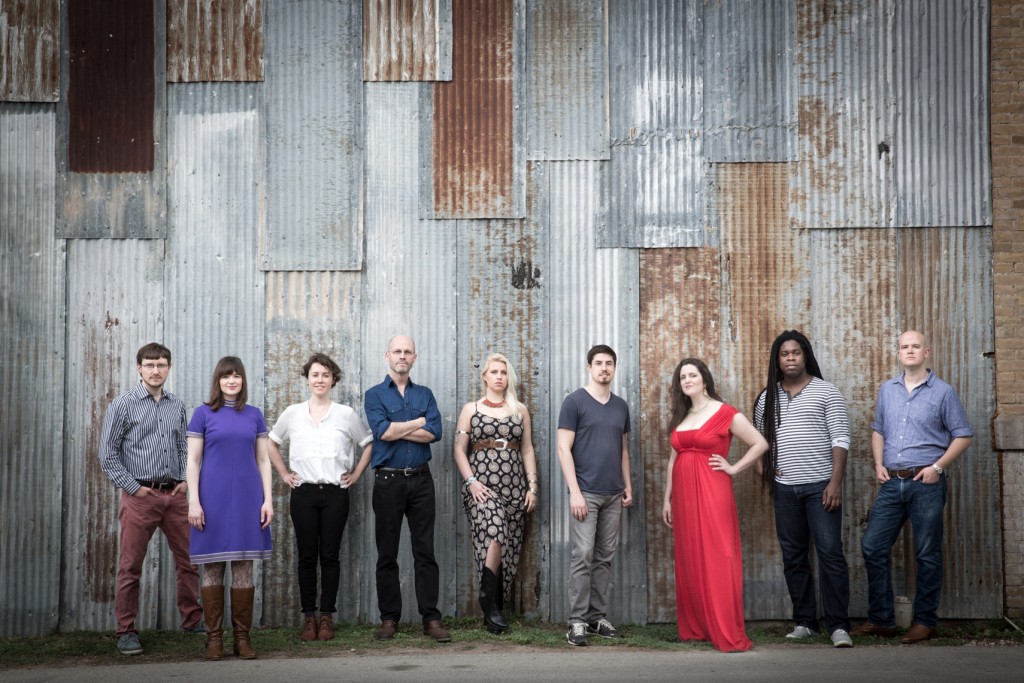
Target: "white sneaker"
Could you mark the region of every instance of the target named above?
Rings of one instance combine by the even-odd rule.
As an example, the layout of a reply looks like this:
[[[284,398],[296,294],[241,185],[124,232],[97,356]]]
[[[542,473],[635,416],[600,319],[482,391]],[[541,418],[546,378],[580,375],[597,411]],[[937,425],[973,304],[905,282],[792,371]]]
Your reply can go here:
[[[839,628],[831,633],[831,639],[835,648],[846,648],[853,647],[853,642],[850,636],[846,630]]]
[[[793,631],[786,635],[786,639],[792,639],[796,640],[815,637],[819,636],[818,632],[806,626],[798,625]]]

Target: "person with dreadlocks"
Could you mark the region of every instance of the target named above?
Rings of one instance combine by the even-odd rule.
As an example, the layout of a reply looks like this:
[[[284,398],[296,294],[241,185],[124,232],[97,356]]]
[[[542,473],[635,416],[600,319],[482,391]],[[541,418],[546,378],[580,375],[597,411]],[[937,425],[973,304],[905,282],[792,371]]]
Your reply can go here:
[[[849,592],[849,574],[842,544],[842,486],[850,441],[846,404],[837,387],[824,380],[810,343],[805,335],[795,330],[786,330],[772,343],[766,388],[760,394],[754,407],[754,423],[764,436],[769,445],[762,472],[763,482],[772,494],[777,534],[783,558],[784,572],[793,607],[793,616],[796,626],[786,637],[795,640],[818,636],[817,604],[810,560],[810,546],[812,539],[817,553],[819,583],[825,623],[835,648],[853,647],[848,617]]]

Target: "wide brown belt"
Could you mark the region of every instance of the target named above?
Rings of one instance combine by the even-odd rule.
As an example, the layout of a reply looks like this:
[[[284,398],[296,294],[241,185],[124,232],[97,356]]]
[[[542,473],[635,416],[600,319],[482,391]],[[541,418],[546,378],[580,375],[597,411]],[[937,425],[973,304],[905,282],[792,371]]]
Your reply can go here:
[[[889,469],[888,472],[890,476],[900,479],[913,479],[916,475],[922,471],[932,466],[928,465],[924,465],[915,467],[902,469]]]
[[[520,442],[516,440],[492,439],[485,439],[473,442],[472,447],[472,452],[477,452],[482,450],[491,449],[500,450],[511,449],[518,450],[520,447]]]

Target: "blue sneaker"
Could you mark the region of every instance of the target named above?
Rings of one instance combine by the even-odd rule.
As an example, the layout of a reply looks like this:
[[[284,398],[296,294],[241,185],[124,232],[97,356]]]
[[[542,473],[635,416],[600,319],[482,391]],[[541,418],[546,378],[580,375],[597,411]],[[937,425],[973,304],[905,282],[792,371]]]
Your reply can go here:
[[[142,654],[144,651],[137,634],[133,632],[129,632],[118,637],[118,650],[123,655],[135,655]]]

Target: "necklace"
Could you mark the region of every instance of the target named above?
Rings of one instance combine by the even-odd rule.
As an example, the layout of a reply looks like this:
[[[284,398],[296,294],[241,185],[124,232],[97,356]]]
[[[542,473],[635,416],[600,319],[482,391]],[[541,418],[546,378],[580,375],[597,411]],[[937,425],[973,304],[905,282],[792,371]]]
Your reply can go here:
[[[711,401],[707,400],[704,405],[699,408],[695,408],[691,407],[689,411],[690,414],[698,414],[708,407]]]
[[[493,408],[499,408],[505,405],[505,401],[497,402],[497,403],[489,401],[487,398],[483,398],[482,403],[487,406]]]

